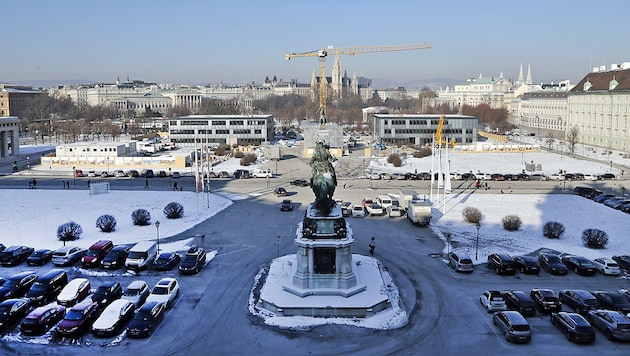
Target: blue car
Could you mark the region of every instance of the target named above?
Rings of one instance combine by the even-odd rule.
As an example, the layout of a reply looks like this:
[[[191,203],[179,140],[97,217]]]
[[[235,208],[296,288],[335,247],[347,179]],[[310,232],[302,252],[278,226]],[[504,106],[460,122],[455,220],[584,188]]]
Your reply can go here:
[[[177,253],[171,252],[163,252],[155,259],[152,265],[152,268],[157,271],[168,271],[172,269],[176,266],[179,265],[181,257]]]

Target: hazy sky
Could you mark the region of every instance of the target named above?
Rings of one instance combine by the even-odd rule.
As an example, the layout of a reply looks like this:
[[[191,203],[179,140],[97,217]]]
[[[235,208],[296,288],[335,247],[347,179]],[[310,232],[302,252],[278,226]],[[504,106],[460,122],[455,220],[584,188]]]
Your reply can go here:
[[[566,80],[579,81],[593,66],[630,61],[630,48],[627,43],[629,8],[623,1],[549,0],[545,1],[467,0],[354,1],[324,0],[312,1],[174,0],[109,0],[105,1],[65,0],[34,0],[30,1],[5,1],[2,6],[2,35],[0,39],[0,83],[27,80],[65,80],[78,79],[107,82],[128,78],[160,83],[186,83],[190,84],[262,82],[266,76],[286,80],[310,81],[312,72],[318,68],[318,58],[284,59],[284,53],[311,51],[329,46],[381,46],[427,42],[434,48],[414,51],[365,54],[341,57],[343,66],[348,73],[371,78],[385,78],[401,82],[442,77],[460,80],[471,77],[503,75],[516,81],[520,64],[531,65],[534,82]],[[334,58],[329,56],[327,63],[329,76]]]

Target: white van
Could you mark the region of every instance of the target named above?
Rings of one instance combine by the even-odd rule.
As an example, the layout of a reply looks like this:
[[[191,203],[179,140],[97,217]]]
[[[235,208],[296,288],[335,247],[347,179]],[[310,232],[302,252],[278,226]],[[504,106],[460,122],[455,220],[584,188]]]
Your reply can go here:
[[[131,270],[143,270],[147,269],[149,265],[153,262],[157,255],[157,246],[155,242],[151,241],[141,241],[131,248],[129,252],[128,256],[125,262],[126,267]]]
[[[376,199],[376,201],[383,209],[387,209],[387,208],[392,206],[392,199],[390,196],[386,195],[378,195]]]
[[[261,169],[263,170],[259,170],[255,171],[253,175],[257,178],[272,178],[273,176],[273,174],[270,169]]]

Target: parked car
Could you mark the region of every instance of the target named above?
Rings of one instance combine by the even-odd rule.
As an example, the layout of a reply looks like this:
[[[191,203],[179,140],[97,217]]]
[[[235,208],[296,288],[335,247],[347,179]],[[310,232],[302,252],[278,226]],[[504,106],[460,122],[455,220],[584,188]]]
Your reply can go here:
[[[179,264],[181,259],[180,255],[174,252],[161,252],[158,256],[152,263],[152,269],[158,271],[168,271],[172,269]]]
[[[41,335],[49,331],[54,326],[58,324],[65,316],[66,308],[55,303],[51,303],[37,308],[30,312],[23,320],[20,325],[20,330],[23,335]]]
[[[562,257],[562,262],[566,265],[567,269],[571,270],[578,274],[583,275],[590,276],[595,275],[596,271],[595,267],[591,261],[591,260],[581,256],[567,255]]]
[[[100,175],[101,178],[106,178],[110,177],[110,174],[106,171],[102,171]]]
[[[483,292],[480,297],[480,301],[481,305],[485,308],[487,312],[491,312],[502,311],[507,310],[507,306],[504,298],[501,292],[496,290],[489,290]]]
[[[494,173],[492,174],[491,175],[491,179],[495,181],[503,181],[505,180],[505,176],[502,174],[498,173]]]
[[[623,295],[619,293],[615,292],[604,291],[599,290],[589,292],[596,298],[600,308],[610,310],[616,310],[621,312],[625,315],[628,315],[630,312],[630,303],[627,298]]]
[[[568,274],[568,270],[566,266],[562,262],[559,256],[553,254],[545,253],[539,255],[538,260],[540,265],[542,269],[546,270],[547,272],[551,274],[564,275]]]
[[[125,289],[121,298],[122,299],[127,300],[133,303],[135,309],[139,308],[140,306],[144,304],[147,298],[150,293],[149,287],[145,281],[139,280],[135,280],[130,283]]]
[[[615,195],[611,194],[601,194],[593,198],[593,201],[600,203],[602,203],[606,200],[615,197]]]
[[[625,271],[630,271],[630,255],[616,255],[612,257],[613,261],[617,262],[620,268],[627,270]]]
[[[107,281],[100,285],[91,297],[92,301],[98,303],[99,309],[103,309],[113,301],[121,298],[123,294],[122,287],[119,282],[111,281]]]
[[[134,304],[127,300],[120,299],[112,301],[103,311],[97,319],[93,322],[91,329],[92,334],[97,337],[106,337],[118,334],[134,316]]]
[[[598,180],[615,180],[616,178],[616,176],[614,174],[610,173],[605,173],[598,175]]]
[[[573,289],[566,289],[559,292],[559,299],[562,303],[567,305],[575,309],[578,313],[582,314],[586,314],[590,310],[598,308],[599,304],[596,298],[589,292],[585,290]]]
[[[100,267],[102,261],[108,253],[112,250],[114,246],[112,241],[108,240],[100,240],[90,246],[81,259],[81,265],[85,268]]]
[[[283,211],[292,211],[293,209],[293,204],[292,200],[288,199],[284,199],[281,203],[280,206],[280,210]]]
[[[282,196],[287,196],[288,194],[285,188],[281,187],[278,187],[274,189],[274,193],[279,197]]]
[[[398,205],[393,205],[388,207],[387,208],[387,213],[389,217],[401,217],[405,215],[405,210],[401,207]]]
[[[78,336],[89,330],[90,324],[96,319],[98,312],[97,304],[88,300],[81,303],[74,305],[67,313],[63,319],[58,325],[56,331],[57,335],[62,336]]]
[[[29,313],[31,305],[30,299],[26,298],[18,298],[14,299],[8,299],[0,303],[0,333],[8,330],[14,326],[20,321]]]
[[[90,177],[96,177],[96,172],[94,170],[90,170],[89,172],[88,170],[87,176]]]
[[[57,303],[66,307],[71,307],[75,305],[83,300],[89,295],[91,286],[89,281],[85,278],[76,278],[72,280],[65,286],[57,297]]]
[[[543,174],[533,174],[530,176],[530,180],[544,181],[548,180],[548,177]]]
[[[33,252],[26,260],[27,265],[32,266],[42,266],[51,261],[52,257],[53,251],[49,249],[38,249]]]
[[[229,178],[229,173],[226,171],[220,171],[218,174],[218,178]],[[174,175],[173,178],[175,178]]]
[[[548,179],[551,180],[559,181],[563,181],[568,178],[563,174],[556,173],[554,174],[549,175]]]
[[[370,216],[372,216],[376,215],[381,216],[385,214],[385,212],[383,208],[380,204],[376,203],[372,203],[366,207],[367,214]]]
[[[307,180],[303,179],[296,179],[289,182],[291,183],[289,184],[302,187],[310,186],[310,184]]]
[[[114,173],[114,177],[117,178],[121,178],[126,177],[126,175],[123,170],[116,170]]]
[[[32,284],[26,295],[31,301],[33,305],[42,305],[47,303],[52,300],[55,300],[58,295],[68,282],[68,277],[66,272],[61,269],[53,269],[36,278],[35,282]]]
[[[545,313],[558,312],[562,311],[562,304],[557,294],[553,290],[549,289],[535,288],[531,290],[530,295],[531,298],[537,307],[540,313]]]
[[[179,295],[179,284],[177,280],[173,278],[166,277],[158,281],[151,291],[145,303],[156,301],[164,304],[166,309],[170,309],[173,304],[175,300]]]
[[[108,252],[101,262],[101,267],[104,269],[115,270],[120,268],[124,266],[125,261],[128,256],[130,248],[129,246],[122,245],[118,245]]]
[[[585,317],[577,313],[563,312],[555,312],[550,315],[551,323],[557,327],[562,333],[566,335],[567,339],[574,342],[583,343],[591,343],[595,341],[596,337],[594,329]]]
[[[74,173],[74,177],[83,177],[85,176],[83,171],[80,169],[75,169]]]
[[[516,264],[516,269],[522,273],[527,274],[539,274],[541,268],[538,261],[535,257],[524,255],[518,255],[513,257]]]
[[[143,169],[141,172],[141,176],[145,178],[151,178],[155,177],[155,174],[153,170],[151,169]]]
[[[517,311],[511,311],[500,311],[494,314],[493,319],[493,324],[498,327],[503,334],[506,341],[517,343],[527,343],[531,341],[531,329],[526,319]]]
[[[182,258],[179,265],[179,270],[181,274],[195,274],[199,272],[205,265],[206,261],[206,252],[204,248],[192,245]]]
[[[147,337],[152,334],[154,330],[163,319],[165,312],[165,307],[163,303],[156,301],[146,302],[139,310],[138,308],[133,318],[127,327],[127,336],[135,338]]]
[[[464,180],[476,180],[477,178],[475,174],[471,173],[465,173],[461,174],[461,179]]]
[[[25,295],[34,283],[37,277],[36,273],[32,271],[25,271],[13,275],[7,279],[4,283],[0,288],[0,301],[12,298],[19,298],[25,296]]]
[[[68,266],[73,265],[79,261],[83,256],[85,254],[85,250],[76,246],[71,246],[63,246],[53,252],[52,263],[56,266]]]
[[[612,259],[608,258],[595,258],[592,262],[596,270],[600,272],[605,275],[620,275],[621,270],[617,262]]]
[[[625,315],[618,311],[606,310],[590,310],[588,313],[588,317],[592,325],[597,328],[600,329],[609,340],[621,340],[626,341],[630,340],[630,320]]]
[[[365,217],[365,211],[363,206],[358,205],[354,205],[352,208],[352,217],[356,217],[354,218],[361,217]]]
[[[33,252],[35,248],[20,245],[16,245],[5,248],[0,254],[0,265],[5,266],[16,266],[24,262]]]
[[[507,254],[501,253],[497,253],[491,254],[487,257],[488,264],[488,268],[494,270],[496,274],[505,274],[514,275],[516,272],[516,264],[513,258]]]
[[[138,171],[134,169],[127,171],[127,176],[131,178],[136,178],[140,177],[140,175]]]
[[[166,172],[167,171],[161,170],[157,172],[156,176],[159,178],[166,178],[168,176]]]
[[[462,252],[453,252],[449,254],[449,264],[458,272],[471,272],[474,270],[474,266],[470,257],[466,254]]]
[[[514,310],[520,312],[524,316],[534,316],[536,312],[534,301],[532,299],[529,295],[522,291],[514,290],[503,291],[503,296],[506,302],[508,310]]]

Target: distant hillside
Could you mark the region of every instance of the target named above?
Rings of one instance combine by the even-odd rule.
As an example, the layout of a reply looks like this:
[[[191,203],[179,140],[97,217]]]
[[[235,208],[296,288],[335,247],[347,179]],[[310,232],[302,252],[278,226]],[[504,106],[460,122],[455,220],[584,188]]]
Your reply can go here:
[[[7,84],[10,84],[26,86],[31,86],[37,88],[41,87],[42,88],[50,88],[65,85],[70,85],[87,84],[96,83],[92,80],[78,79],[66,79],[64,80],[28,80],[12,82],[8,82]]]

